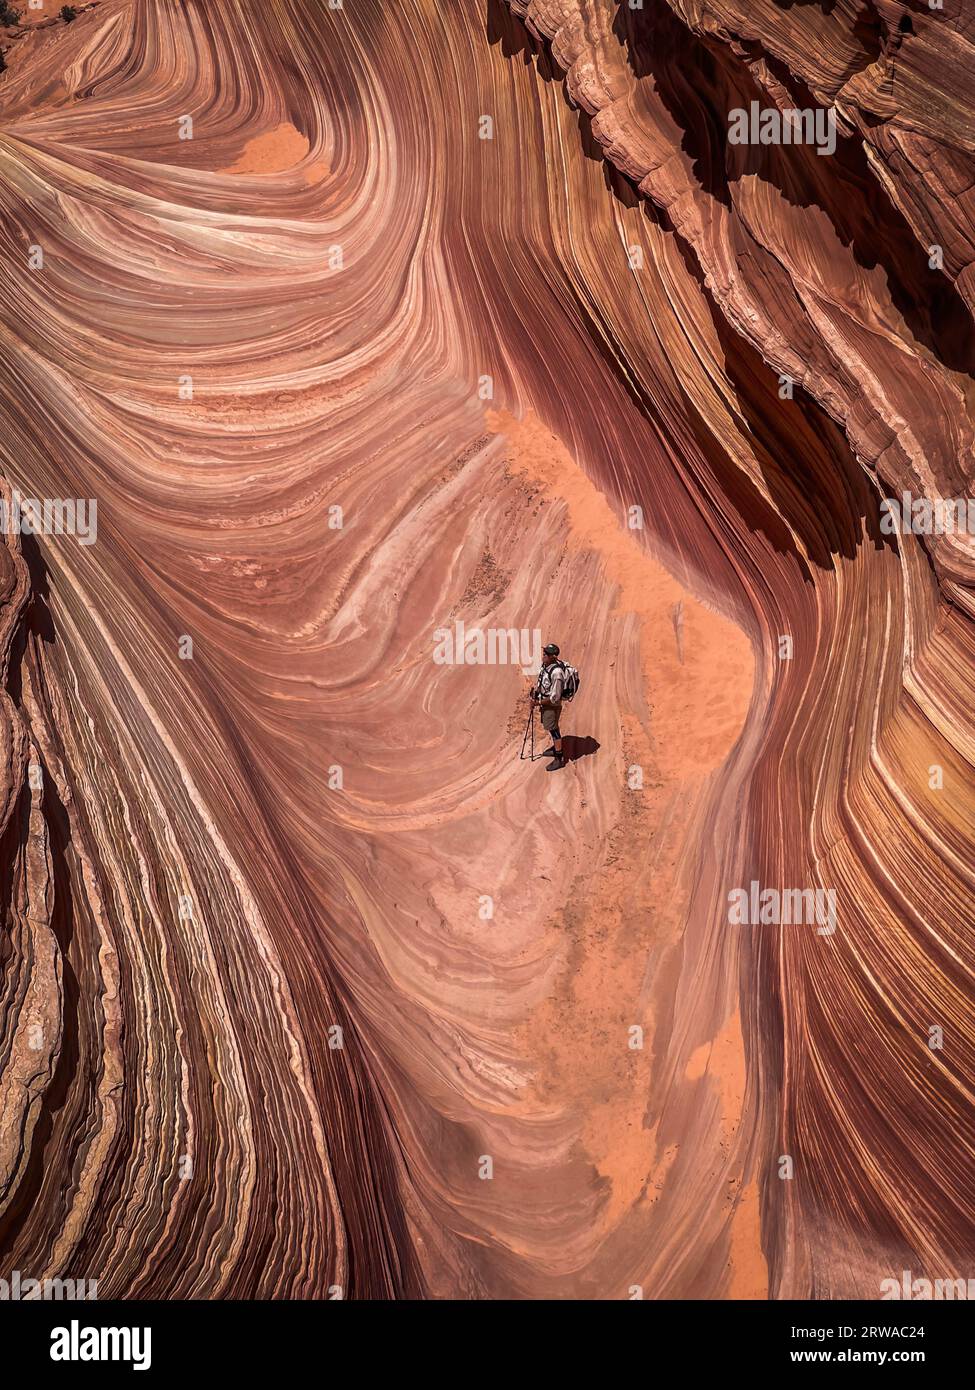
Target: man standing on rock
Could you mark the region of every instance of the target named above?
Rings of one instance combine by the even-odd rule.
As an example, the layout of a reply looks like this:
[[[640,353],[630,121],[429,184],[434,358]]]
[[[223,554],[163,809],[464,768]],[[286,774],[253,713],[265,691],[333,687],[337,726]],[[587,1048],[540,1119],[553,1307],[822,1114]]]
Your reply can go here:
[[[565,683],[565,667],[559,659],[560,648],[553,643],[544,647],[542,663],[537,683],[530,696],[533,702],[540,707],[542,727],[552,735],[553,746],[545,751],[542,756],[552,756],[553,760],[545,770],[551,772],[562,768],[567,764],[562,749],[562,741],[559,723]]]

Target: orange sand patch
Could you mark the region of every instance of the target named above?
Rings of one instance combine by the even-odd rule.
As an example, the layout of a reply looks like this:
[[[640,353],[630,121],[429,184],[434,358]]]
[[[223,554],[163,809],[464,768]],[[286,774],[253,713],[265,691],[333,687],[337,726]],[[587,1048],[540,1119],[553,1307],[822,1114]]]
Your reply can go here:
[[[289,123],[283,123],[275,129],[254,137],[247,142],[238,160],[224,172],[232,174],[269,174],[292,169],[309,155],[309,140]]]
[[[327,165],[322,160],[317,160],[310,163],[304,172],[304,176],[306,184],[311,185],[328,178],[330,171]]]
[[[722,1114],[728,1124],[740,1113],[745,1086],[745,1068],[744,1047],[739,1014],[737,1009],[730,1017],[719,1034],[696,1050],[688,1062],[685,1078],[695,1081],[706,1074],[717,1084],[720,1093]]]
[[[647,696],[652,709],[652,736],[662,773],[671,778],[712,770],[723,762],[743,729],[754,683],[754,659],[749,640],[733,623],[706,608],[644,550],[606,499],[558,441],[533,414],[520,421],[503,412],[487,411],[488,429],[505,435],[513,447],[513,468],[523,467],[551,498],[563,501],[568,511],[570,546],[598,553],[608,580],[619,587],[616,610],[635,614],[641,623],[641,650]],[[681,643],[675,633],[675,617],[679,612]]]
[[[707,1076],[717,1087],[720,1098],[722,1129],[729,1141],[738,1125],[745,1091],[746,1077],[744,1046],[739,1012],[735,1010],[714,1039],[698,1048],[689,1060],[685,1075],[691,1081]],[[733,1299],[765,1299],[768,1295],[767,1265],[761,1248],[760,1205],[757,1184],[754,1178],[734,1195],[735,1209],[731,1227],[731,1277],[729,1293]]]
[[[768,1296],[768,1269],[761,1242],[760,1200],[757,1182],[754,1178],[739,1194],[731,1227],[731,1275],[729,1298],[736,1300],[766,1300]]]

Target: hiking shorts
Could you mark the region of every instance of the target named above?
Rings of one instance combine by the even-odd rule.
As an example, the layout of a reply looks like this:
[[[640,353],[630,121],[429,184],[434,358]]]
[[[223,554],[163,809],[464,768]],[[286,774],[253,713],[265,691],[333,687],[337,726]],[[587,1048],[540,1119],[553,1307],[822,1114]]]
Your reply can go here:
[[[555,707],[543,707],[541,710],[541,723],[544,730],[552,734],[556,738],[560,737],[559,720],[561,710],[559,705]]]

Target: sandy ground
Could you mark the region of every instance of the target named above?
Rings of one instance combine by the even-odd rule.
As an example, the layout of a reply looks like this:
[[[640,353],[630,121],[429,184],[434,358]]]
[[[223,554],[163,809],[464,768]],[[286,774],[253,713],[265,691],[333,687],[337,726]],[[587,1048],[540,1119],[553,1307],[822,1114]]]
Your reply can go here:
[[[595,561],[612,594],[611,612],[637,661],[628,664],[624,647],[602,672],[566,639],[563,651],[583,665],[586,689],[563,718],[563,733],[578,732],[600,739],[600,752],[585,761],[585,795],[610,807],[608,830],[577,840],[569,827],[552,850],[561,865],[571,865],[569,903],[552,904],[566,934],[564,963],[550,993],[518,1028],[518,1040],[533,1061],[532,1093],[538,1106],[570,1110],[580,1118],[580,1147],[605,1186],[599,1221],[603,1234],[617,1226],[638,1203],[654,1203],[673,1159],[647,1121],[654,1066],[654,1052],[611,1045],[635,1023],[651,1038],[669,983],[665,969],[652,965],[676,948],[686,928],[697,821],[694,804],[703,784],[730,752],[743,727],[751,695],[753,664],[749,643],[734,626],[705,607],[654,561],[559,442],[534,416],[521,421],[491,411],[488,425],[503,435],[507,467],[556,513],[565,528],[565,568],[555,580],[564,597],[565,628],[579,630],[576,572]],[[691,1082],[705,1077],[718,1094],[722,1129],[731,1136],[739,1123],[745,1088],[744,1053],[737,1014],[693,1054],[685,1076]],[[765,1296],[765,1276],[753,1186],[742,1199],[734,1226],[730,1292],[736,1297]],[[627,788],[627,770],[637,764],[644,772],[643,790]]]

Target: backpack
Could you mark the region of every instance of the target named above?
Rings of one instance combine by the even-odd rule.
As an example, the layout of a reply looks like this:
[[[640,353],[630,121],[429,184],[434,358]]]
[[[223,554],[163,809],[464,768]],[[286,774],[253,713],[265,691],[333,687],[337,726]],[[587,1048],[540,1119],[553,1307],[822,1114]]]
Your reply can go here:
[[[578,691],[580,684],[580,674],[577,668],[564,662],[558,661],[564,672],[563,700],[567,702],[572,700]]]

